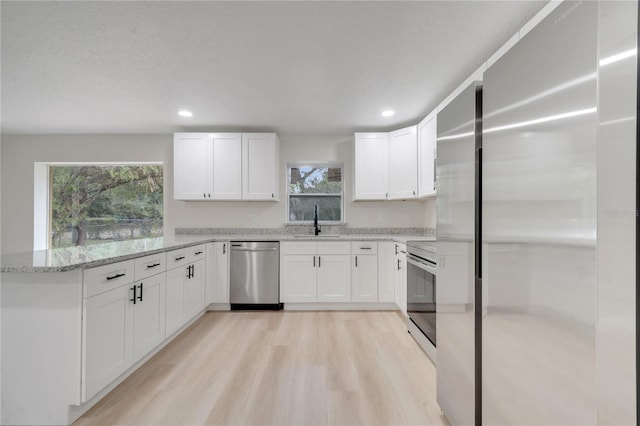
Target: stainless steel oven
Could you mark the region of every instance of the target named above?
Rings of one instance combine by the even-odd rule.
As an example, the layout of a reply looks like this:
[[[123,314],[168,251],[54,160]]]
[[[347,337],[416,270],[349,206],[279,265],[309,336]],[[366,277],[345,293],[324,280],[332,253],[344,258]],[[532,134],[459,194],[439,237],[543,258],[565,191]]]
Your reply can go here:
[[[407,246],[407,298],[408,330],[435,364],[436,362],[436,275],[437,270],[436,257],[436,249],[432,242],[418,241],[408,241]]]

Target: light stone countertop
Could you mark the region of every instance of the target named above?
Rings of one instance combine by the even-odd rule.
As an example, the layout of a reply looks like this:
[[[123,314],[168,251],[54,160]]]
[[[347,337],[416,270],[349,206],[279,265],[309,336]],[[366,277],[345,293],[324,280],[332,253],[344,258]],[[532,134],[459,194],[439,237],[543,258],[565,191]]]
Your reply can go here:
[[[62,272],[78,269],[90,268],[158,253],[210,242],[221,241],[370,241],[393,241],[401,243],[405,243],[409,240],[435,241],[435,238],[419,234],[409,235],[383,234],[348,234],[336,235],[330,234],[317,236],[311,235],[271,234],[200,234],[193,233],[174,236],[112,242],[87,246],[2,254],[1,261],[1,273]]]

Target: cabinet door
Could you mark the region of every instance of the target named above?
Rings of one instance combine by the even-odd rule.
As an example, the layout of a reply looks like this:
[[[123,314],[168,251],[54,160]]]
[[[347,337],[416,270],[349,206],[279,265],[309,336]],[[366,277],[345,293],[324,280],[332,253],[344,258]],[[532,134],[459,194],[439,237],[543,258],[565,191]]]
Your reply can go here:
[[[229,303],[229,242],[213,242],[214,250],[213,254],[214,268],[212,274],[213,278],[212,297],[212,303]]]
[[[378,302],[395,302],[395,287],[396,265],[396,260],[395,256],[396,244],[392,242],[380,242],[378,245]]]
[[[435,182],[436,139],[437,137],[437,126],[436,113],[434,112],[422,121],[418,126],[418,197],[425,197],[436,195]]]
[[[283,255],[281,258],[281,288],[282,300],[284,303],[291,302],[314,302],[317,300],[316,277],[316,272],[317,256],[311,255]]]
[[[167,273],[166,282],[166,312],[165,316],[166,330],[166,335],[169,336],[182,326],[183,322],[183,311],[184,297],[183,290],[184,282],[187,278],[187,266],[182,266],[177,268],[169,270]]]
[[[166,273],[162,273],[147,278],[141,281],[135,283],[136,287],[136,303],[133,310],[133,354],[134,362],[138,360],[151,351],[164,340],[165,334],[165,307]]]
[[[396,257],[396,261],[395,298],[396,303],[402,312],[406,315],[407,313],[407,296],[406,298],[407,291],[406,286],[407,288],[406,253],[400,252]]]
[[[205,275],[204,264],[204,260],[192,263],[192,272],[190,277],[186,278],[184,282],[183,315],[184,313],[183,323],[185,323],[202,311],[204,307],[204,279]]]
[[[317,279],[318,295],[317,300],[320,302],[349,302],[351,298],[351,280],[350,255],[318,255]]]
[[[211,173],[212,155],[212,148],[206,133],[174,133],[174,199],[179,200],[200,200],[209,199],[212,189],[212,177]]]
[[[98,295],[84,299],[83,327],[84,337],[83,341],[82,386],[82,400],[86,402],[131,366],[133,362],[132,340],[133,336],[132,317],[133,304],[130,300],[133,294],[133,284],[122,286]]]
[[[412,126],[389,133],[389,199],[409,199],[417,197],[417,126]]]
[[[376,255],[352,255],[352,261],[351,300],[354,302],[374,302],[378,301],[378,263]]]
[[[354,200],[384,200],[388,198],[388,177],[389,159],[388,155],[389,133],[355,133],[355,140],[354,163]]]
[[[406,314],[406,245],[404,244],[396,243],[394,248],[395,252],[395,263],[394,267],[395,271],[395,302],[402,312]]]
[[[237,133],[215,133],[210,135],[213,153],[212,174],[212,184],[211,199],[224,200],[236,200],[241,199],[242,193],[242,143],[241,134]]]
[[[255,134],[242,134],[242,170],[243,174],[242,181],[242,198],[246,200],[267,200],[278,201],[278,139],[275,133],[257,133]]]

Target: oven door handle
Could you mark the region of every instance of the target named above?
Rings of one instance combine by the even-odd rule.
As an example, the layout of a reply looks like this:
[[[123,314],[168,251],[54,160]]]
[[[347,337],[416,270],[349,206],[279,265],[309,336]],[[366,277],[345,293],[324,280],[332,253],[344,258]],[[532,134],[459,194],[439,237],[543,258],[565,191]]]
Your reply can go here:
[[[435,275],[437,271],[435,266],[434,266],[423,260],[408,253],[407,258],[407,263],[409,263],[434,275]]]

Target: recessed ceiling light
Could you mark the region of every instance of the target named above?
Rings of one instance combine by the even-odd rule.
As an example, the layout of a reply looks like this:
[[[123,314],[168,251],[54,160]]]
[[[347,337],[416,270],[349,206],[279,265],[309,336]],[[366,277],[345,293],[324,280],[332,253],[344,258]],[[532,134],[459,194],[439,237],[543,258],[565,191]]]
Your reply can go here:
[[[384,117],[390,117],[394,115],[396,113],[392,110],[386,110],[381,113],[381,115]]]
[[[192,112],[185,110],[180,110],[177,114],[183,117],[192,117]]]

